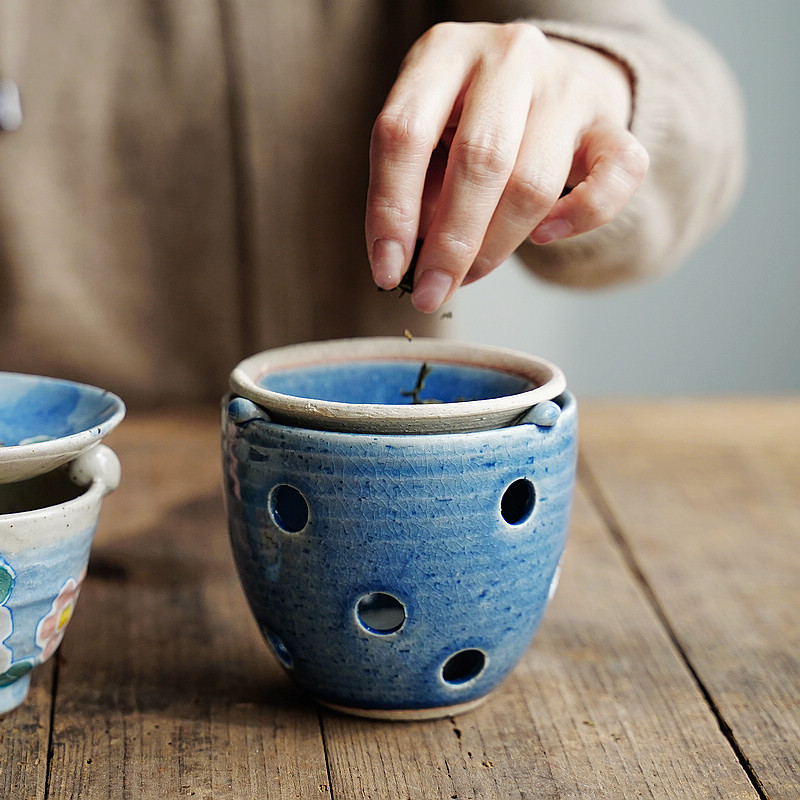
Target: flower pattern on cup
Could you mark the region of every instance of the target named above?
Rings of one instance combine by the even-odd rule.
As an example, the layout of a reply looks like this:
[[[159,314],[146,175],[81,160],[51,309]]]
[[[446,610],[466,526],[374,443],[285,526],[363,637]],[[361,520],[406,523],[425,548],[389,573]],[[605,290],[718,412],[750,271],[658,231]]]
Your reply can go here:
[[[11,594],[16,576],[10,565],[0,557],[0,675],[5,674],[12,664],[12,650],[3,643],[13,633],[13,622],[10,610],[5,605]]]
[[[86,573],[86,567],[77,579],[71,577],[66,580],[52,604],[49,611],[39,622],[36,629],[35,638],[36,645],[42,649],[40,660],[45,662],[55,651],[61,642],[67,625],[72,617],[79,594],[81,585]]]

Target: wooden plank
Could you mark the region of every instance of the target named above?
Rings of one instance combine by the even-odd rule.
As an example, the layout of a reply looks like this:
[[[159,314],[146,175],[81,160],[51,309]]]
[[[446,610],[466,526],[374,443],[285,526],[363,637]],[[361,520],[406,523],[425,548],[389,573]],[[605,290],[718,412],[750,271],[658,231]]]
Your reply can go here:
[[[661,605],[664,614],[763,794],[773,800],[796,800],[800,795],[800,626],[796,623],[800,599],[800,405],[795,399],[702,401],[697,403],[666,402],[630,407],[612,404],[592,407],[583,415],[583,451],[621,537]]]
[[[5,798],[17,797],[38,800],[45,797],[47,774],[47,759],[55,664],[55,658],[37,668],[32,674],[30,692],[24,704],[8,714],[0,716],[0,797]]]
[[[55,710],[49,799],[141,798],[324,798],[330,794],[316,708],[294,691],[267,653],[239,588],[229,551],[221,498],[217,412],[213,411],[176,420],[128,420],[111,439],[123,462],[123,484],[106,502],[85,588],[65,642]]]
[[[757,797],[692,678],[630,574],[596,513],[582,492],[578,495],[562,583],[538,636],[521,665],[484,706],[459,718],[408,724],[367,722],[325,712],[323,720],[334,798],[368,798],[578,798],[749,798]]]
[[[64,645],[58,684],[48,798],[211,797],[461,798],[758,797],[686,667],[592,504],[579,494],[562,585],[535,644],[514,674],[482,709],[454,720],[407,724],[374,723],[323,712],[324,752],[317,709],[292,689],[270,659],[241,596],[228,551],[220,500],[216,411],[174,418],[128,419],[111,442],[123,458],[123,486],[106,501],[89,578]],[[779,475],[797,466],[789,446],[781,447],[779,427],[761,441],[758,459],[748,460],[746,488],[735,481],[727,488],[745,492],[744,516],[765,525],[754,480],[767,482],[782,525],[796,508],[796,478]],[[603,416],[584,409],[589,464],[603,464],[616,434],[595,435]],[[637,461],[617,487],[621,494],[640,492],[647,475]],[[706,578],[715,591],[736,559],[717,552],[714,574]],[[691,501],[700,505],[718,494],[696,480]],[[702,588],[697,586],[686,607],[698,596],[709,619],[715,613]],[[678,459],[687,427],[677,426],[681,433],[669,439]],[[779,557],[780,540],[767,536],[770,564]],[[647,432],[647,417],[628,413],[627,420]],[[652,502],[673,489],[652,490]],[[691,557],[701,545],[686,542]],[[699,457],[696,473],[710,461]],[[16,733],[11,747],[23,746]]]

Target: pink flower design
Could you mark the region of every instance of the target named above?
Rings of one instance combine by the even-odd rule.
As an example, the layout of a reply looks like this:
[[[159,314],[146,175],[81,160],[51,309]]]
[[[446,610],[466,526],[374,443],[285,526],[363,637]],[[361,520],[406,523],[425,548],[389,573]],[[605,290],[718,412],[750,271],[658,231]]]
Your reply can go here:
[[[70,578],[64,583],[46,615],[39,622],[36,629],[35,642],[43,650],[40,658],[42,662],[52,656],[62,640],[67,625],[72,617],[79,594],[81,585],[86,573],[85,567],[77,579]]]

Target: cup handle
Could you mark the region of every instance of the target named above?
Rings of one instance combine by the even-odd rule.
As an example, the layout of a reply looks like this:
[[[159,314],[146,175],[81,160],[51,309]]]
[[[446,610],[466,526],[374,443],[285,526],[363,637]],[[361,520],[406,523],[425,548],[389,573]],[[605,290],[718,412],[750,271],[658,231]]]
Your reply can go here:
[[[99,443],[86,450],[75,458],[70,465],[69,478],[79,486],[88,486],[96,480],[102,484],[104,496],[115,490],[119,485],[121,477],[121,467],[119,459],[115,452],[105,444]]]

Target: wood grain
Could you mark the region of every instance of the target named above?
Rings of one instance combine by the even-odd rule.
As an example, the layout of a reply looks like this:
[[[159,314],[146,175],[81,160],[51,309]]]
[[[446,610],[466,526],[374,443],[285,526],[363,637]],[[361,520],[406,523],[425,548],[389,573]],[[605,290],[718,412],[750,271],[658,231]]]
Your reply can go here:
[[[800,411],[795,401],[784,399],[639,404],[633,416],[615,405],[597,406],[583,418],[583,451],[597,486],[608,506],[606,513],[654,596],[714,709],[763,796],[776,800],[794,800],[800,796],[800,627],[797,622],[800,605]]]
[[[319,709],[293,688],[267,651],[243,598],[230,555],[221,496],[217,409],[169,411],[130,417],[108,440],[123,460],[123,483],[105,502],[88,578],[57,661],[37,670],[29,702],[0,721],[0,795],[35,800],[186,798],[298,798],[452,800],[607,798],[786,800],[800,796],[797,626],[800,517],[800,403],[752,401],[614,404],[585,403],[582,412],[582,467],[561,586],[524,661],[484,705],[472,713],[431,722],[389,723],[356,719]]]
[[[229,552],[221,499],[217,414],[187,415],[180,425],[127,423],[113,442],[123,462],[124,474],[118,497],[109,499],[84,592],[64,646],[54,727],[50,798],[217,798],[312,798],[328,796],[327,775],[316,709],[292,689],[261,642],[237,582]]]
[[[48,744],[53,693],[55,660],[51,660],[32,673],[30,692],[26,701],[22,706],[6,715],[0,715],[0,798],[39,798],[45,796],[48,759]]]

